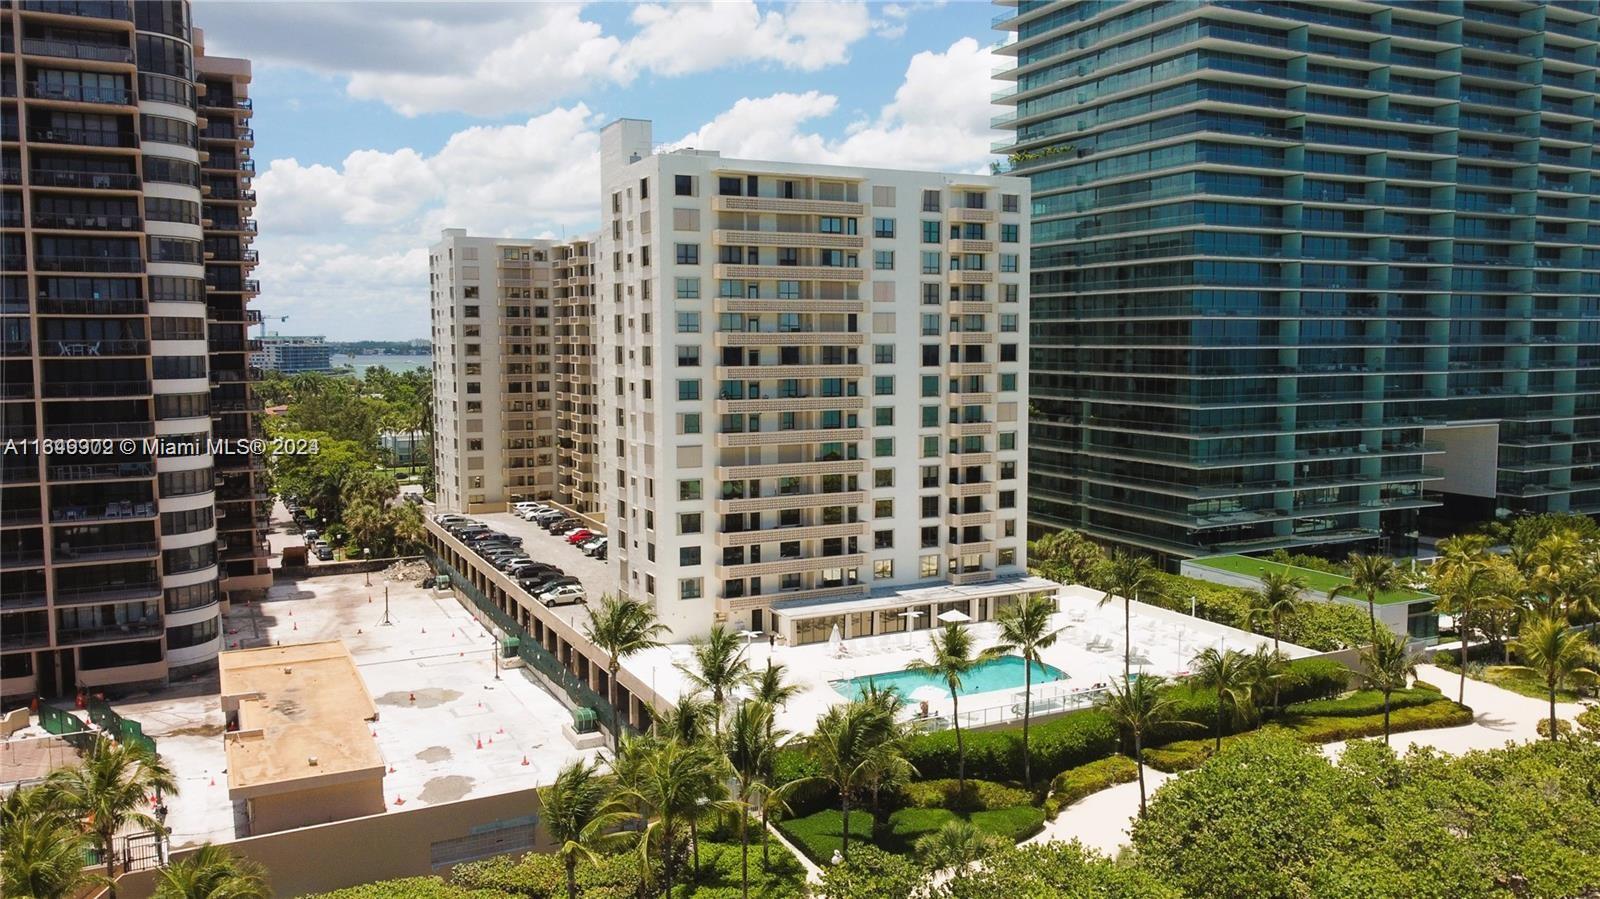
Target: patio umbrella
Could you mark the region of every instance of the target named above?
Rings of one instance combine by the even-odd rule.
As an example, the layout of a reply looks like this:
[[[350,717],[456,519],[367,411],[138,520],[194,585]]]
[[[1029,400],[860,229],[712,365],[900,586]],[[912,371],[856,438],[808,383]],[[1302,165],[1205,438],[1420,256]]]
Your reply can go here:
[[[909,650],[913,645],[913,638],[911,632],[914,626],[914,620],[920,617],[924,614],[921,610],[908,609],[900,613],[896,616],[901,617],[906,619],[906,636],[905,645]]]
[[[968,615],[958,610],[952,609],[942,612],[937,616],[937,620],[944,623],[964,623],[969,622],[973,619]]]
[[[832,628],[828,642],[831,654],[835,657],[839,657],[842,653],[843,643],[842,632],[837,622]]]

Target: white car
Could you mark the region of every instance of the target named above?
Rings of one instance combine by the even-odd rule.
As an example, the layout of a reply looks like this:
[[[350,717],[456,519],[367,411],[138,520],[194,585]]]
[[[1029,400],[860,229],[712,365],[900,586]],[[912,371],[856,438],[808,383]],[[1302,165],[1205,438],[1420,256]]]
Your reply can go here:
[[[569,584],[539,594],[539,598],[546,606],[553,606],[585,602],[585,591],[581,585]]]

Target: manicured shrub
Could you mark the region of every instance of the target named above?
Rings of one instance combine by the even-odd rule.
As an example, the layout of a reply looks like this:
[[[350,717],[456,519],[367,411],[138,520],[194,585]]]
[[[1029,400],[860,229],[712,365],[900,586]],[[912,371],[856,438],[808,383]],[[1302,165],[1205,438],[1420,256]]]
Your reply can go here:
[[[1537,721],[1536,731],[1539,738],[1547,740],[1550,738],[1550,719],[1542,718]],[[1556,719],[1558,737],[1565,738],[1570,736],[1572,732],[1572,725],[1570,721]]]
[[[1032,836],[1042,829],[1045,817],[1043,809],[1030,805],[1021,805],[1012,807],[973,812],[968,820],[979,829],[1004,837],[1014,843],[1019,842]]]
[[[993,782],[968,778],[966,793],[959,793],[959,781],[955,779],[939,779],[911,782],[901,786],[895,799],[897,807],[944,808],[959,811],[976,811],[1002,808],[1030,804],[1031,794],[1021,788]]]
[[[1098,710],[1084,710],[1032,725],[1030,733],[1034,777],[1042,779],[1066,768],[1109,755],[1117,749],[1117,734],[1109,718]],[[1013,782],[1022,780],[1021,724],[1001,730],[962,733],[966,747],[968,778]],[[953,778],[958,774],[958,753],[953,729],[913,737],[907,744],[906,754],[921,779]]]
[[[1131,759],[1119,754],[1060,772],[1050,783],[1049,794],[1042,808],[1046,816],[1053,819],[1061,810],[1092,794],[1116,784],[1134,781],[1137,776],[1137,764]]]
[[[1442,693],[1441,689],[1433,684],[1416,678],[1413,682],[1413,689],[1420,690],[1430,691],[1434,693]]]
[[[446,881],[436,876],[425,876],[369,883],[320,894],[311,894],[306,899],[504,899],[504,894],[490,890],[471,890]]]
[[[530,899],[555,899],[566,895],[565,868],[560,858],[553,854],[531,853],[519,857],[498,856],[459,865],[452,869],[450,877],[452,883],[471,890],[492,891],[497,895],[508,895]],[[580,858],[576,873],[582,896],[597,899],[627,899],[638,894],[639,872],[636,859],[623,855],[601,854],[594,859]]]
[[[839,798],[829,785],[819,780],[810,780],[792,790],[787,800],[791,816],[800,817],[836,805]],[[789,748],[778,751],[774,759],[773,776],[776,786],[814,777],[821,772],[815,761],[801,748]]]
[[[1285,708],[1287,714],[1315,717],[1343,717],[1381,715],[1383,710],[1383,695],[1379,690],[1363,690],[1340,698],[1296,703]],[[1440,701],[1442,695],[1437,691],[1419,689],[1395,690],[1390,697],[1390,712],[1400,709],[1428,705]]]
[[[878,844],[889,852],[910,853],[917,840],[924,836],[938,831],[948,822],[957,820],[961,817],[951,810],[940,808],[906,808],[892,813],[878,835]]]
[[[802,817],[791,818],[778,823],[778,829],[815,862],[825,864],[831,860],[833,852],[842,848],[843,816],[839,810],[827,809]],[[852,845],[858,843],[867,844],[873,841],[873,818],[866,810],[853,810],[850,816],[850,832]]]
[[[1060,771],[1111,755],[1117,750],[1119,737],[1117,729],[1109,716],[1097,709],[1069,714],[1032,727],[1030,738],[1033,762],[1032,773],[1039,780],[1052,777]],[[1019,770],[1009,776],[990,778],[998,780],[1022,780]],[[1012,731],[1020,748],[1020,727]],[[1020,750],[1015,755],[1020,764]]]
[[[1340,695],[1348,689],[1352,674],[1347,667],[1330,659],[1309,658],[1292,660],[1288,671],[1278,685],[1280,702],[1287,704],[1318,699],[1329,699]]]

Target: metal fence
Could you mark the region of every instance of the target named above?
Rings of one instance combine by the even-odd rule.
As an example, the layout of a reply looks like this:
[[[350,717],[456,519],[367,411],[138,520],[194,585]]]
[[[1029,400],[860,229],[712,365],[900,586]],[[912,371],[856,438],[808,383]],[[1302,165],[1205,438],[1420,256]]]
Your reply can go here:
[[[125,744],[142,746],[154,756],[157,752],[155,741],[143,733],[142,726],[139,722],[124,717],[114,711],[108,703],[100,699],[91,698],[88,702],[87,709],[91,720],[114,739]]]
[[[1069,712],[1092,708],[1098,699],[1108,691],[1104,688],[1070,688],[1064,683],[1035,686],[1030,700],[1031,716],[1035,720]],[[1020,722],[1024,717],[1022,691],[1017,691],[1012,702],[973,709],[962,709],[959,716],[962,728],[982,728]],[[925,732],[947,729],[952,726],[952,715],[936,713],[927,717],[915,717],[910,720],[914,729]]]
[[[95,737],[83,720],[69,712],[52,707],[41,705],[39,712],[41,725],[48,733],[58,736],[77,749],[84,750],[92,743]]]
[[[591,689],[585,681],[570,671],[554,656],[542,647],[516,619],[503,611],[451,565],[430,551],[426,556],[437,572],[449,576],[452,585],[472,600],[476,608],[508,636],[516,638],[515,653],[529,666],[542,674],[563,691],[574,706],[592,708],[602,727],[615,734],[619,720],[609,700]]]

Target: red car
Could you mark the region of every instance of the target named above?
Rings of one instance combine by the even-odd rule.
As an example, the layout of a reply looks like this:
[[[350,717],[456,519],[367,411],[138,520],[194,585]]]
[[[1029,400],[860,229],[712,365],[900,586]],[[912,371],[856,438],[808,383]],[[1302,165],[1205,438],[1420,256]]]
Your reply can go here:
[[[581,528],[566,536],[566,541],[570,544],[576,544],[594,534],[590,530]]]

